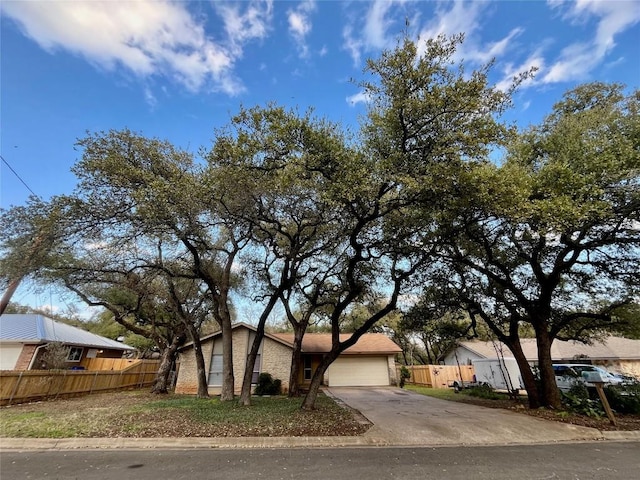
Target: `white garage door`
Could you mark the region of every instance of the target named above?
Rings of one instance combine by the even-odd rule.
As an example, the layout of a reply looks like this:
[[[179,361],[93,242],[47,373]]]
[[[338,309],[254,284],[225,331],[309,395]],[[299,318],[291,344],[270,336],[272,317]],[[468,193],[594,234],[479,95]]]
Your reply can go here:
[[[383,356],[345,356],[339,358],[331,364],[328,370],[328,382],[329,386],[378,386],[390,384],[387,357]]]
[[[20,355],[22,350],[22,344],[3,344],[0,348],[0,370],[13,370]]]

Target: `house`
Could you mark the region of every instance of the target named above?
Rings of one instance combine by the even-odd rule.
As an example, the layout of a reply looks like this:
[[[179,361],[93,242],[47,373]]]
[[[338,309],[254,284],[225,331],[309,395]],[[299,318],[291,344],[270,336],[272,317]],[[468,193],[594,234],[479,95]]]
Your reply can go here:
[[[54,320],[43,315],[31,314],[2,314],[0,318],[0,370],[25,370],[40,369],[44,367],[42,363],[45,346],[53,342],[58,342],[68,347],[68,354],[66,360],[66,368],[74,368],[83,369],[91,358],[121,358],[125,352],[136,351],[133,347]]]
[[[356,344],[345,351],[329,368],[325,374],[324,383],[329,386],[364,386],[391,385],[396,383],[395,366],[395,355],[402,350],[384,334],[364,334]],[[260,373],[270,373],[274,379],[280,379],[285,389],[288,385],[293,348],[293,334],[282,333],[276,334],[265,333],[256,362],[253,378],[255,383]],[[308,333],[303,338],[299,383],[302,388],[309,385],[313,375],[322,358],[331,349],[331,334],[322,334]],[[237,323],[232,328],[234,383],[236,393],[240,391],[244,374],[246,359],[255,336],[256,327],[243,323]],[[221,331],[201,338],[210,394],[220,394],[222,381],[222,344]],[[195,359],[191,343],[181,349],[179,355],[179,367],[176,385],[176,393],[193,394],[197,392],[197,381]],[[341,340],[345,340],[350,335],[341,335]]]
[[[551,354],[554,363],[589,363],[605,367],[608,371],[640,377],[640,340],[612,336],[608,336],[601,342],[595,342],[590,345],[579,342],[555,340],[552,345]],[[458,342],[456,346],[440,357],[439,361],[446,365],[471,365],[473,360],[501,357],[501,356],[512,357],[510,350],[501,342],[465,341]],[[535,339],[531,338],[521,339],[523,353],[531,365],[537,364],[537,344]]]

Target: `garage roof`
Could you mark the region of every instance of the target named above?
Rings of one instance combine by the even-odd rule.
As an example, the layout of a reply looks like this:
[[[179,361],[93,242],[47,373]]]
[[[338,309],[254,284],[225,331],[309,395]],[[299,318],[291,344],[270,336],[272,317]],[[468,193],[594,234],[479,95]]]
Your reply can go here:
[[[343,351],[342,355],[373,354],[393,354],[402,352],[401,348],[386,335],[379,333],[368,333],[359,338],[356,344]],[[303,337],[302,348],[302,352],[307,353],[328,353],[331,349],[332,343],[331,334],[317,333],[308,333]],[[289,344],[293,344],[294,335],[289,333],[280,333],[271,335]],[[346,341],[351,335],[351,334],[340,334],[340,342]]]

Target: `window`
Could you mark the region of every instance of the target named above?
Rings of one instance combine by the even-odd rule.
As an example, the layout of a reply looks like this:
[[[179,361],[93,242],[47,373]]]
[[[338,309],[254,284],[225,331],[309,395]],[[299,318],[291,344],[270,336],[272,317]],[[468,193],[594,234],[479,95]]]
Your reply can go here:
[[[222,386],[223,372],[223,366],[222,343],[221,339],[215,341],[210,365],[208,381],[208,385],[213,386]]]
[[[263,348],[263,342],[261,342],[259,348],[254,365],[251,382],[252,385],[256,385],[258,382],[258,378],[261,372],[261,356]],[[247,340],[247,345],[246,343],[247,352],[249,352],[252,347],[253,343],[255,339],[255,333],[250,331]]]
[[[304,361],[303,373],[304,375],[304,380],[311,380],[312,374],[312,372],[311,357],[307,356],[305,356],[303,361]]]
[[[259,352],[256,357],[256,360],[254,365],[254,369],[252,373],[252,378],[251,383],[253,384],[257,384],[258,382],[258,378],[260,373],[261,359],[261,355]]]
[[[66,361],[69,362],[80,362],[84,348],[82,347],[69,347],[69,353],[68,353]]]

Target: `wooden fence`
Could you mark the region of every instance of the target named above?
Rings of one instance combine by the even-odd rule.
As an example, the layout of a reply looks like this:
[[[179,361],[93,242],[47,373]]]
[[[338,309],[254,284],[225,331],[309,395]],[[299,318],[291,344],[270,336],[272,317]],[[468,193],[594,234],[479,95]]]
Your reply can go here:
[[[84,370],[97,371],[123,370],[135,364],[141,360],[135,359],[111,358],[85,358],[80,362],[80,366],[84,367]]]
[[[411,372],[411,376],[407,383],[411,383],[419,385],[423,385],[434,388],[448,388],[456,381],[471,382],[474,378],[474,367],[465,365],[460,367],[456,366],[434,365],[417,365],[405,367]],[[400,367],[397,367],[397,378],[400,378]]]
[[[140,388],[151,385],[156,375],[160,362],[156,360],[126,360],[131,363],[121,370],[55,370],[0,371],[0,405],[7,405],[43,399],[56,398],[131,388]]]

